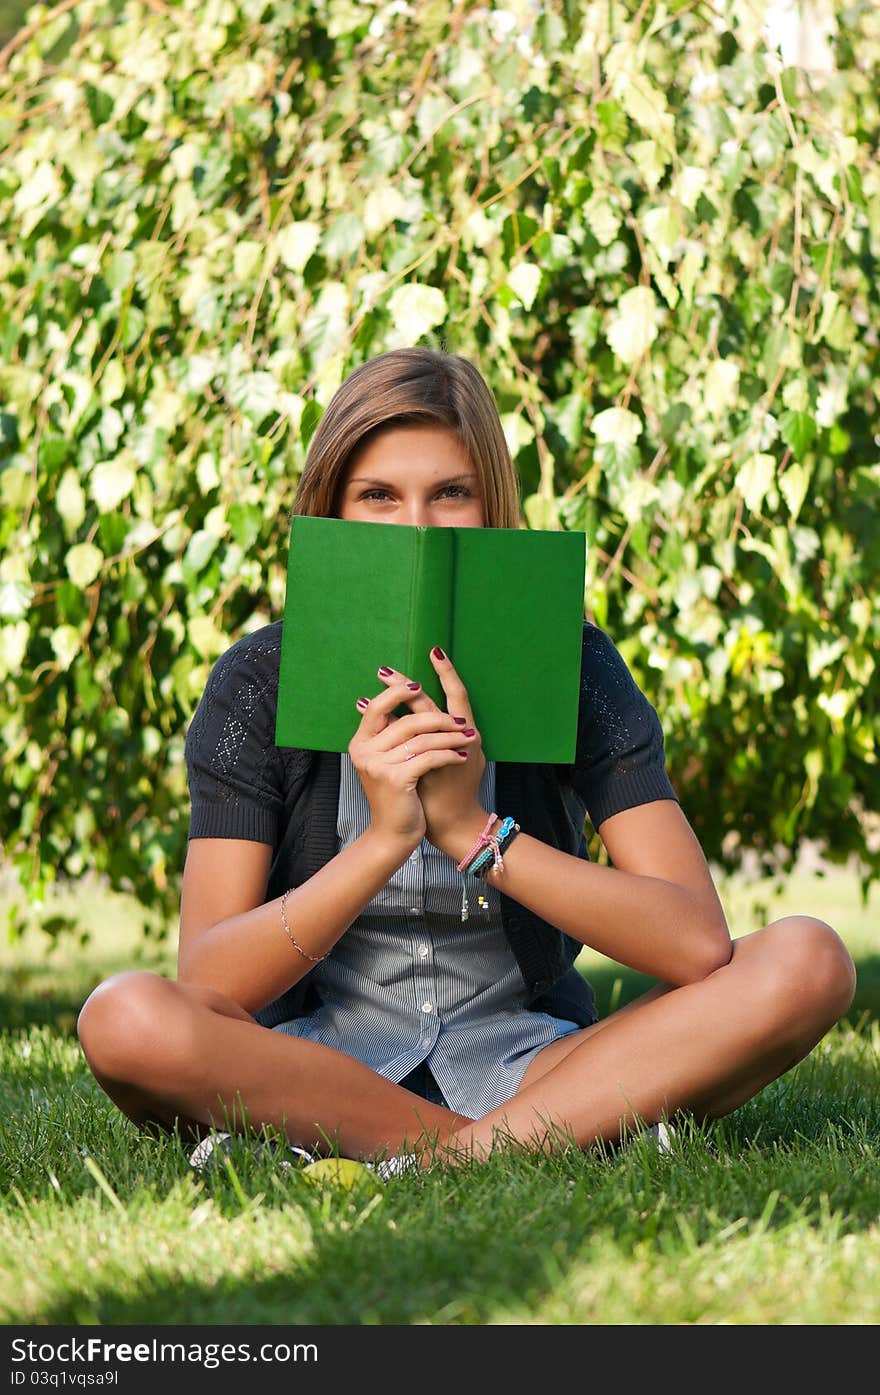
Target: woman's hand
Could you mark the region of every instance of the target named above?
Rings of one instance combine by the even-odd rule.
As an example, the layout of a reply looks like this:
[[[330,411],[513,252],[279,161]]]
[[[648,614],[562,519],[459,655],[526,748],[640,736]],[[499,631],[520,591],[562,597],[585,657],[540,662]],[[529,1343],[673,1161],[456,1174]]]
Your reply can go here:
[[[417,716],[435,724],[435,730],[444,733],[437,739],[466,750],[467,760],[453,759],[432,766],[418,779],[418,794],[424,814],[427,839],[441,851],[447,851],[463,824],[473,824],[475,815],[485,823],[486,813],[479,804],[478,790],[486,764],[466,689],[450,659],[445,654],[441,660],[432,649],[431,661],[439,677],[446,697],[448,712],[444,713],[423,690],[407,688],[407,677],[394,671],[379,674],[395,694],[394,706],[400,699],[400,685],[403,684],[403,700]],[[410,750],[420,750],[418,742],[410,741]],[[457,742],[447,741],[447,734],[460,738]],[[401,725],[416,719],[400,718]]]
[[[438,708],[417,686],[409,683],[405,676],[386,669],[378,674],[388,687],[370,701],[359,699],[356,705],[364,715],[347,750],[371,808],[371,828],[396,843],[413,850],[429,830],[418,787],[425,777],[443,774],[442,767],[463,767],[470,765],[465,750],[475,739],[464,735],[463,726]],[[419,708],[411,715],[395,719],[393,711],[401,703]],[[456,781],[453,787],[461,801],[465,787]],[[445,803],[455,802],[455,793],[447,793]]]

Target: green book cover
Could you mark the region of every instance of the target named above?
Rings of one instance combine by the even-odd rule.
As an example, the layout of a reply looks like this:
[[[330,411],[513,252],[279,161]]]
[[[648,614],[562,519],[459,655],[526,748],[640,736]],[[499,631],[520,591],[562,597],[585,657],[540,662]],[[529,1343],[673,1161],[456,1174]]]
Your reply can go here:
[[[487,761],[571,763],[575,756],[584,609],[585,533],[463,527],[421,527],[296,515],[292,521],[282,638],[276,730],[277,746],[345,752],[361,718],[354,704],[360,694],[371,698],[384,689],[376,669],[386,664],[419,683],[444,712],[446,698],[429,656],[434,645],[446,651],[466,686]]]

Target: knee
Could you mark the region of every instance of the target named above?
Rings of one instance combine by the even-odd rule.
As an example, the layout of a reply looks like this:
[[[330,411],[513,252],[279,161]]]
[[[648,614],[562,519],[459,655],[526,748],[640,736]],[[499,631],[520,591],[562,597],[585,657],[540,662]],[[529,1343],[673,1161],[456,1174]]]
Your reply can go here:
[[[847,1012],[852,1003],[856,986],[856,972],[852,958],[844,943],[833,927],[820,919],[807,915],[790,915],[776,921],[766,928],[768,954],[764,965],[767,988],[796,1036],[802,1029],[811,1034],[818,1028],[825,1032]]]
[[[127,971],[115,975],[98,985],[81,1008],[77,1022],[77,1034],[90,1068],[101,1076],[118,1081],[135,1081],[145,1066],[156,1067],[161,1056],[163,1065],[172,1066],[169,1057],[177,1058],[188,1049],[188,1034],[177,984],[148,971]]]

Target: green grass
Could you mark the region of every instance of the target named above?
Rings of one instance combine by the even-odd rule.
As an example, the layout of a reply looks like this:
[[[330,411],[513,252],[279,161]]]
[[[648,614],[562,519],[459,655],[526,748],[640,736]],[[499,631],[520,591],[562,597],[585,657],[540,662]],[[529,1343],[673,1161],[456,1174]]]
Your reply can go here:
[[[196,1176],[178,1139],[144,1137],[109,1103],[86,1069],[74,1032],[76,1012],[92,987],[108,974],[135,964],[173,975],[173,943],[140,944],[132,903],[94,889],[76,891],[76,907],[94,930],[93,943],[59,942],[48,955],[39,932],[0,948],[0,1254],[0,1322],[7,1324],[676,1324],[680,1323],[875,1324],[880,1318],[880,1106],[877,925],[879,896],[862,908],[854,875],[837,870],[825,878],[795,876],[767,919],[801,909],[836,925],[860,965],[858,998],[848,1021],[829,1034],[805,1062],[724,1121],[681,1131],[672,1156],[660,1156],[645,1139],[610,1155],[496,1156],[489,1163],[394,1180],[378,1193],[322,1192],[238,1140],[229,1166]],[[645,981],[585,951],[583,962],[604,1012],[638,993]],[[754,890],[736,885],[721,894],[734,934],[753,929]]]

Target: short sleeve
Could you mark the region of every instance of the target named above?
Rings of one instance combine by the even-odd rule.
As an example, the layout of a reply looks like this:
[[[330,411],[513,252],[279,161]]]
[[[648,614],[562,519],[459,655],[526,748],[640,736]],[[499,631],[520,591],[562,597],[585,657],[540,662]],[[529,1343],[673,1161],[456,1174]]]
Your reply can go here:
[[[186,734],[185,757],[191,804],[189,838],[236,838],[278,845],[280,821],[283,809],[283,763],[275,739],[280,641],[280,624],[274,624],[243,637],[216,661]]]
[[[663,731],[656,710],[635,683],[626,662],[608,635],[587,621],[584,625],[577,748],[572,783],[584,804],[595,830],[607,818],[624,810],[661,799],[679,800],[666,771]]]

